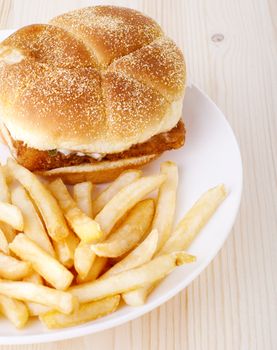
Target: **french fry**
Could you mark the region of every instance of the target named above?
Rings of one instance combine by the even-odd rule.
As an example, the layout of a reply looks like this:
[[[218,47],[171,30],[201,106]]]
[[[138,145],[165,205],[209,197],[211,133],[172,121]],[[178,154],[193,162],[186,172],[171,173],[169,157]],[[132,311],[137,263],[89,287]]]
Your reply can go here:
[[[3,253],[8,254],[9,252],[9,247],[8,245],[9,243],[4,233],[1,229],[0,227],[0,251],[5,252]]]
[[[25,301],[25,305],[27,306],[29,313],[30,316],[38,316],[51,310],[54,310],[51,307],[36,303],[32,302]],[[23,279],[24,282],[30,282],[37,285],[43,285],[43,280],[41,276],[38,273],[34,272],[33,273],[29,275],[24,278]]]
[[[37,213],[35,208],[29,196],[23,187],[23,186],[18,183],[14,183],[10,186],[11,192],[11,199],[12,203],[20,209],[23,216],[24,226],[24,232],[28,237],[39,245],[43,249],[51,255],[55,257],[55,253],[49,238],[47,234],[39,216]]]
[[[3,278],[13,280],[19,280],[31,273],[31,267],[30,263],[24,262],[17,259],[13,257],[0,253],[0,277]]]
[[[79,239],[70,229],[70,232],[68,236],[64,239],[60,241],[53,242],[53,243],[56,253],[58,259],[62,264],[68,268],[71,268],[74,264],[74,257],[75,251],[79,243]]]
[[[86,243],[81,241],[75,250],[74,255],[74,266],[76,271],[77,271],[81,278],[85,278],[89,272],[92,265],[96,256],[90,248],[90,245]],[[92,207],[92,191],[93,187],[92,182],[88,181],[73,185],[73,197],[79,209],[83,212],[88,216],[91,217],[93,216]]]
[[[4,234],[6,238],[9,243],[13,240],[16,234],[16,231],[9,225],[3,222],[0,222],[0,228]]]
[[[131,210],[127,217],[119,227],[110,235],[106,241],[91,246],[91,248],[98,256],[115,257],[121,256],[135,247],[141,239],[147,232],[149,229],[154,215],[155,207],[153,199],[146,199],[136,204]]]
[[[164,183],[160,186],[159,190],[158,197],[155,214],[152,225],[152,229],[157,229],[159,233],[159,239],[157,247],[157,251],[162,247],[169,237],[171,232],[174,218],[176,202],[176,196],[178,181],[178,169],[175,163],[167,161],[161,164],[161,173],[166,175],[166,179]]]
[[[193,206],[179,223],[171,236],[157,255],[168,254],[177,250],[186,250],[195,237],[201,230],[225,198],[226,196],[226,191],[224,185],[220,185],[209,190],[201,196],[197,202]],[[136,306],[144,304],[147,297],[154,287],[152,283],[150,283],[142,288],[126,293],[122,297],[127,304],[131,306]]]
[[[93,187],[92,182],[88,181],[86,182],[78,183],[73,186],[73,197],[76,203],[80,210],[86,214],[87,216],[91,217],[93,216],[92,207],[92,191]]]
[[[62,313],[55,311],[51,311],[39,316],[42,323],[46,325],[50,329],[61,328],[68,327],[91,321],[104,316],[113,312],[118,308],[120,300],[120,294],[100,300],[80,305],[79,309],[78,309],[69,315],[65,315]]]
[[[18,164],[13,160],[9,159],[7,163],[9,171],[14,178],[16,179],[25,187],[36,204],[42,216],[46,226],[48,232],[50,236],[53,240],[60,240],[66,237],[69,233],[69,231],[63,216],[62,212],[57,203],[55,199],[51,194],[33,173]]]
[[[8,185],[14,180],[9,171],[7,164],[3,165],[2,166],[2,170],[5,177],[6,184]]]
[[[81,240],[87,243],[91,243],[97,241],[103,236],[98,223],[89,217],[78,208],[75,202],[70,195],[66,187],[61,179],[57,179],[48,185],[52,193],[56,198],[68,222],[72,229],[78,236]]]
[[[29,302],[25,302],[26,305],[28,309],[29,313],[30,316],[33,317],[41,315],[53,310],[53,308],[37,303]]]
[[[164,277],[176,267],[182,264],[195,261],[196,258],[183,252],[176,252],[170,254],[161,256],[137,268],[122,272],[113,276],[76,286],[70,288],[69,290],[73,295],[77,297],[80,303],[85,303],[90,301],[102,299],[108,296],[114,295],[138,288],[148,283],[152,283]]]
[[[0,201],[3,202],[10,203],[10,195],[8,185],[7,185],[5,172],[3,166],[0,166],[0,190],[1,188],[0,195]]]
[[[83,277],[80,275],[77,276],[76,280],[77,284],[82,284],[84,283],[93,281],[98,278],[98,277],[102,272],[105,268],[107,264],[108,260],[108,259],[104,257],[100,257],[96,256],[94,261],[88,273],[85,277]]]
[[[87,276],[91,268],[96,257],[95,253],[92,251],[90,246],[86,243],[80,242],[74,253],[74,265],[75,269],[80,277],[83,279]]]
[[[139,306],[144,305],[148,296],[160,281],[158,281],[154,283],[149,283],[142,287],[128,292],[122,294],[122,297],[125,303],[130,306]]]
[[[43,280],[41,276],[36,272],[32,272],[32,273],[23,278],[22,280],[26,282],[30,282],[36,284],[41,285],[43,284]]]
[[[105,273],[100,277],[101,279],[132,269],[142,265],[150,261],[154,254],[156,250],[159,236],[158,231],[155,229],[150,232],[150,233],[138,247],[133,250],[123,259],[113,266]]]
[[[14,324],[16,328],[23,328],[27,322],[29,318],[29,313],[27,308],[25,304],[22,302],[18,300],[13,299],[3,295],[0,295],[0,310],[4,316],[8,319]]]
[[[0,201],[8,203],[10,203],[10,196],[9,189],[7,183],[6,172],[3,166],[0,166]],[[3,232],[8,242],[10,242],[14,239],[15,235],[15,230],[9,225],[3,222],[0,222],[0,228]]]
[[[68,288],[73,280],[73,274],[69,271],[60,263],[31,240],[25,235],[21,233],[17,235],[13,241],[9,246],[10,250],[13,252],[23,260],[31,263],[33,269],[38,273],[48,282],[57,289],[64,290]]]
[[[95,259],[95,253],[90,249],[90,245],[86,243],[81,241],[77,247],[74,254],[74,266],[76,271],[77,271],[81,278],[85,278],[89,272],[92,265]],[[93,187],[92,182],[88,181],[77,184],[73,186],[73,197],[77,205],[82,212],[84,212],[87,216],[91,217],[93,216],[92,207],[92,189]]]
[[[98,214],[111,199],[122,189],[136,180],[141,177],[142,172],[139,170],[129,170],[122,172],[117,179],[113,182],[102,192],[99,195],[93,202],[93,214],[94,216]]]
[[[221,184],[209,190],[201,196],[197,202],[193,206],[179,223],[176,228],[172,235],[162,248],[160,254],[170,253],[176,250],[184,250],[188,248],[192,241],[201,230],[204,227],[216,210],[226,197],[227,193],[225,187]]]
[[[15,206],[11,204],[3,202],[0,202],[0,221],[10,225],[11,226],[15,229],[20,231],[23,230],[24,226],[23,217],[21,211]]]
[[[61,312],[67,314],[71,313],[76,306],[77,301],[71,293],[66,292],[28,282],[0,280],[0,294],[13,298],[24,301],[28,301],[37,303],[48,306]]]
[[[155,176],[150,176],[139,179],[128,185],[119,191],[105,206],[98,214],[95,219],[99,224],[105,235],[107,236],[117,221],[122,218],[125,213],[129,210],[137,203],[146,195],[159,187],[165,180],[165,175],[157,175]]]

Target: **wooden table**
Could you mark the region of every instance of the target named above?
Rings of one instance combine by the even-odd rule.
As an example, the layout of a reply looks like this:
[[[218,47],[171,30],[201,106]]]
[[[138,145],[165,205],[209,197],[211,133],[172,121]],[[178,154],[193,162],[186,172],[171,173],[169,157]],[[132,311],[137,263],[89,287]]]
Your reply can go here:
[[[228,117],[240,144],[244,167],[244,191],[240,213],[232,233],[221,251],[205,271],[187,289],[159,308],[136,320],[110,330],[78,339],[44,345],[22,346],[21,349],[102,349],[128,350],[181,349],[199,350],[208,349],[230,350],[277,349],[277,260],[277,122],[277,25],[277,0],[160,0],[115,1],[109,0],[110,4],[130,6],[143,11],[157,20],[169,35],[174,38],[183,50],[186,56],[190,79],[207,92]],[[0,0],[0,29],[15,28],[35,22],[45,22],[55,15],[79,7],[106,2],[102,1],[60,0]],[[0,347],[0,349],[18,349],[20,346]]]

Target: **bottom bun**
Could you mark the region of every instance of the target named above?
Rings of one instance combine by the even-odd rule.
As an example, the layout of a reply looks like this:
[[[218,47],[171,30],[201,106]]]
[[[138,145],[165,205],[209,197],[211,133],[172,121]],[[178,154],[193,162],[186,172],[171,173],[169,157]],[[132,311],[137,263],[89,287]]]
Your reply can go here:
[[[104,161],[97,163],[87,164],[83,164],[75,166],[71,166],[58,168],[46,171],[36,172],[38,174],[48,178],[52,180],[59,177],[67,184],[75,184],[80,182],[89,181],[96,183],[100,183],[109,182],[113,180],[120,175],[121,172],[128,169],[135,169],[140,168],[160,156],[160,154],[153,154],[139,157],[130,158],[113,161]]]

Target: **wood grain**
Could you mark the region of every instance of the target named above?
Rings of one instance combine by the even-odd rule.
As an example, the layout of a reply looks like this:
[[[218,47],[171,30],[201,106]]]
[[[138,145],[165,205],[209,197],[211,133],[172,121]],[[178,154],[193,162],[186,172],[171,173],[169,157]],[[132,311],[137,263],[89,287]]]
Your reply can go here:
[[[276,97],[277,85],[277,4],[275,0],[246,0],[242,1],[214,0],[205,1],[201,0],[142,0],[138,1],[109,1],[109,3],[133,7],[143,11],[157,20],[171,37],[175,39],[185,52],[191,80],[208,93],[228,117],[240,144],[244,167],[244,190],[240,213],[231,235],[219,254],[204,272],[184,291],[161,307],[138,319],[111,330],[73,340],[45,345],[21,346],[0,346],[0,350],[5,349],[53,350],[86,349],[118,350],[133,349],[160,349],[220,350],[225,349],[277,349],[277,343],[277,233],[277,101]],[[36,22],[44,22],[55,15],[75,8],[94,4],[94,1],[54,0],[0,0],[0,28],[13,28]]]

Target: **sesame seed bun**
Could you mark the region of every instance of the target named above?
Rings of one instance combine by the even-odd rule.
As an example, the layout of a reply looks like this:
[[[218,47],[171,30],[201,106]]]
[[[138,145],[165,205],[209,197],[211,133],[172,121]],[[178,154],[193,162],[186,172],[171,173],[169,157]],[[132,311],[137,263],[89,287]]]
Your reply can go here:
[[[131,9],[109,6],[96,6],[70,12],[55,18],[48,24],[37,24],[21,28],[0,44],[0,119],[12,140],[19,141],[26,146],[39,151],[60,150],[75,152],[111,154],[125,151],[134,145],[145,142],[154,136],[168,131],[175,127],[180,119],[185,86],[186,71],[184,58],[180,50],[172,40],[165,36],[161,28],[155,21],[139,12]]]

